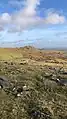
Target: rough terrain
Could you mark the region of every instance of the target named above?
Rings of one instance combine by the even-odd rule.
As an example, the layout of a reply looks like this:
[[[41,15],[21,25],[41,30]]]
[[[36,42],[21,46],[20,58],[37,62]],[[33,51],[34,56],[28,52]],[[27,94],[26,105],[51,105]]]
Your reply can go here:
[[[23,48],[17,48],[13,49],[3,48],[0,49],[0,119],[67,119],[67,51],[41,50],[29,46],[28,48],[27,46]]]

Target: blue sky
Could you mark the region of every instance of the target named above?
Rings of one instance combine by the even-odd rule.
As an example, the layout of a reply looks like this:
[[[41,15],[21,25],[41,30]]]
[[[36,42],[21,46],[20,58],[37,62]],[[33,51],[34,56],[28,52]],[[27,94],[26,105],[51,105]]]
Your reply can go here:
[[[39,48],[67,48],[67,1],[65,0],[30,0],[3,0],[1,1],[0,2],[0,47],[21,47],[27,45],[32,45]]]

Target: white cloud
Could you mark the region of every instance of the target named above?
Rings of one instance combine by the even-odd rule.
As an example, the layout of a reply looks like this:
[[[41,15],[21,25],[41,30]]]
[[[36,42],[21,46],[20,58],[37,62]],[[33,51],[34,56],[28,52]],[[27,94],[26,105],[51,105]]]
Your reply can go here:
[[[47,17],[45,19],[45,23],[50,24],[61,24],[65,23],[66,19],[64,16],[60,15],[57,13],[53,13],[49,12],[47,15]]]
[[[10,28],[12,29],[8,31],[13,31],[11,30],[15,31],[20,31],[28,27],[36,25],[40,22],[41,18],[39,16],[38,18],[36,14],[36,10],[37,4],[38,6],[40,2],[38,1],[40,0],[26,0],[25,7],[18,12],[14,14],[10,17],[13,17],[11,18],[13,26],[14,27]]]
[[[25,15],[30,16],[32,16],[36,15],[36,8],[38,4],[39,6],[40,2],[39,0],[27,0],[26,5],[24,11]]]
[[[2,31],[6,28],[4,27],[8,27],[9,24],[11,24],[11,16],[7,13],[2,13],[4,14],[0,15],[0,31]]]
[[[37,5],[41,4],[40,3],[40,0],[25,0],[25,2],[20,1],[19,3],[18,0],[15,0],[13,3],[13,0],[10,0],[10,4],[15,5],[19,5],[21,4],[23,5],[24,3],[24,7],[20,10],[16,12],[11,15],[8,13],[2,13],[2,15],[0,17],[0,31],[2,28],[2,31],[5,27],[6,26],[8,27],[8,31],[11,32],[20,32],[25,29],[29,27],[34,26],[41,24],[62,24],[66,22],[66,18],[62,15],[59,15],[59,12],[54,11],[54,13],[52,8],[52,11],[50,10],[45,11],[46,17],[42,18],[39,16],[37,16],[37,10],[36,12]],[[16,4],[15,3],[16,1]]]
[[[9,24],[11,21],[11,16],[7,13],[3,13],[0,17],[0,23],[5,24]]]

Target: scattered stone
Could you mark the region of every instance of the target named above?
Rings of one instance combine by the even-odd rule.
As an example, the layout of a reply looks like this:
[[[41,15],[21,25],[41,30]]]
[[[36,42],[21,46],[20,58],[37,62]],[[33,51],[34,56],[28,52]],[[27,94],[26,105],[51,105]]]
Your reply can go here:
[[[17,97],[20,97],[21,95],[22,94],[17,94]]]
[[[24,92],[21,92],[21,96],[23,93]]]
[[[25,86],[27,85],[23,86],[23,91],[26,91],[27,90],[27,86]]]
[[[57,77],[54,73],[52,76],[52,80],[54,80],[54,82],[57,78]]]
[[[49,73],[45,73],[45,78],[51,78],[52,76],[53,75]]]
[[[17,89],[14,87],[13,90],[14,91]]]
[[[0,89],[2,89],[2,86],[0,86]]]

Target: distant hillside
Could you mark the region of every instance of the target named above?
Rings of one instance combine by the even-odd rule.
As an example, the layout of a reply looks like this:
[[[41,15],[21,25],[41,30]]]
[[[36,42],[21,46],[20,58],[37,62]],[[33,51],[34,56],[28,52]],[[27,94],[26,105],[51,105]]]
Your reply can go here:
[[[6,59],[9,60],[13,58],[26,58],[38,61],[42,61],[53,60],[56,58],[57,60],[57,58],[62,59],[67,59],[67,55],[63,53],[65,52],[61,51],[49,50],[43,50],[37,49],[34,47],[28,46],[26,46],[22,48],[0,48],[0,59],[2,60]]]

